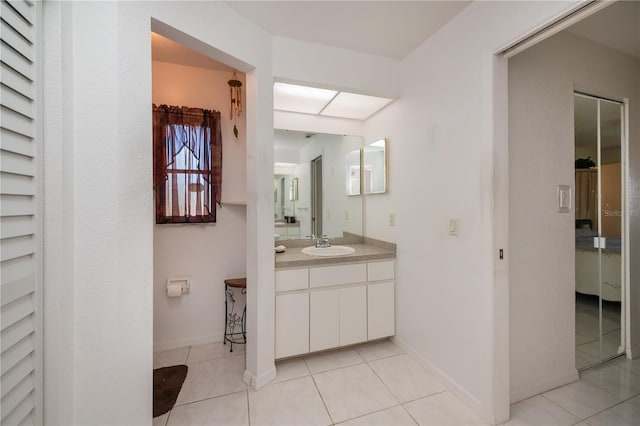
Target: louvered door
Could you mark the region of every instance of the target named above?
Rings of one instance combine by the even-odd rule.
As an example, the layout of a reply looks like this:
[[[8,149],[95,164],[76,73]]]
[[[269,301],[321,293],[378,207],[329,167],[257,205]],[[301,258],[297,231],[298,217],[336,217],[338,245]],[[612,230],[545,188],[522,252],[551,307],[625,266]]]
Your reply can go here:
[[[37,195],[38,163],[36,159],[39,140],[36,119],[37,112],[36,103],[36,26],[40,5],[27,1],[10,1],[2,0],[0,4],[0,106],[0,280],[0,367],[1,373],[0,382],[1,396],[0,413],[0,425],[29,424],[42,424],[42,346],[41,269],[40,228],[38,224],[42,222]]]

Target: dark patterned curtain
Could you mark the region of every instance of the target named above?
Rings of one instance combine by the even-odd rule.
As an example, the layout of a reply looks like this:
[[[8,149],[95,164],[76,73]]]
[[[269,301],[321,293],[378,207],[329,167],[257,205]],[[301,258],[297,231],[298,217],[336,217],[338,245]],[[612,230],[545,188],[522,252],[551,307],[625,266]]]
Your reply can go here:
[[[221,186],[222,149],[220,113],[216,111],[194,108],[160,105],[153,105],[154,185],[156,196],[156,223],[216,222],[216,203],[220,206]]]

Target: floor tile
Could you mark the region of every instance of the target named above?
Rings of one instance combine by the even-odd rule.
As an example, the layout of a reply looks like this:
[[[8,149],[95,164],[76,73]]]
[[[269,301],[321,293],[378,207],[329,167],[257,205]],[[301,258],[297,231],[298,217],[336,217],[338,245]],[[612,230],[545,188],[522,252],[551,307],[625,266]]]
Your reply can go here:
[[[245,390],[247,389],[242,379],[245,368],[244,354],[235,356],[199,362],[187,365],[189,368],[188,373],[177,400],[176,404],[178,405]]]
[[[369,365],[400,403],[406,402],[444,391],[446,389],[440,383],[419,364],[407,355],[398,355],[369,362]]]
[[[585,312],[576,312],[576,332],[578,332],[590,335],[597,339],[600,333],[600,319],[598,313],[593,314]],[[603,333],[605,334],[615,330],[619,330],[621,326],[619,318],[615,319],[608,318],[603,315],[602,321]]]
[[[542,395],[554,402],[580,419],[584,419],[600,411],[607,409],[621,401],[623,399],[613,395],[593,385],[583,381],[579,381],[553,390]]]
[[[276,362],[276,371],[277,375],[273,382],[276,383],[296,378],[304,377],[309,375],[310,373],[305,362],[303,358],[294,358],[288,360],[280,361]]]
[[[637,374],[640,374],[640,358],[637,358],[633,360],[628,359],[624,357],[622,357],[612,362],[616,364],[629,371],[633,372]]]
[[[621,308],[622,306],[620,302],[611,302],[603,300],[602,310],[603,318],[610,319],[617,322],[619,325],[621,318]]]
[[[640,394],[640,376],[615,364],[609,364],[584,372],[581,377],[582,380],[608,392],[618,396],[623,399],[627,399]]]
[[[630,402],[626,402],[608,409],[596,415],[585,420],[585,422],[592,426],[638,426],[640,423],[640,404],[635,404]]]
[[[310,355],[305,358],[308,369],[313,374],[348,366],[360,364],[364,362],[358,353],[352,349],[341,349]]]
[[[593,365],[597,364],[599,362],[599,358],[576,349],[575,356],[575,361],[576,369],[581,369]]]
[[[570,413],[546,398],[539,395],[534,397],[524,400],[512,405],[510,413],[511,419],[507,422],[503,424],[506,426],[557,426],[572,425],[580,420]]]
[[[404,404],[404,406],[412,417],[421,425],[445,426],[452,425],[485,425],[482,419],[464,404],[448,392],[444,392]]]
[[[308,376],[266,386],[258,391],[248,391],[249,397],[249,411],[252,426],[259,425],[328,425],[332,423],[312,378]]]
[[[155,369],[169,366],[185,364],[188,356],[189,350],[189,346],[184,347],[171,350],[158,352],[154,353],[153,358],[153,368]]]
[[[603,336],[602,349],[602,357],[605,359],[609,357],[614,356],[618,353],[621,339],[620,332],[619,330],[608,333]],[[595,341],[577,346],[577,349],[599,359],[601,355],[600,352],[600,340]]]
[[[339,424],[339,425],[362,426],[415,426],[416,423],[402,406],[398,406],[371,414],[356,418]]]
[[[577,293],[576,298],[575,308],[576,312],[589,312],[595,315],[598,315],[599,309],[599,303],[597,298],[589,296],[581,295]]]
[[[576,345],[579,345],[591,342],[599,339],[600,332],[599,329],[599,321],[598,317],[584,312],[576,312],[575,317]]]
[[[175,407],[171,412],[167,426],[175,426],[179,425],[187,426],[191,425],[224,426],[228,426],[249,425],[247,405],[247,391],[231,394]]]
[[[241,354],[245,352],[245,345],[234,345],[234,351],[230,353],[230,345],[227,343],[226,345],[221,342],[201,345],[195,345],[191,347],[187,361],[189,363],[197,362]]]
[[[365,361],[370,361],[386,357],[404,353],[400,347],[388,340],[382,340],[364,344],[356,347],[356,350]]]
[[[354,366],[342,368],[314,375],[315,382],[334,422],[338,422],[357,417],[397,405],[399,404],[367,364],[361,364]]]
[[[168,417],[169,417],[169,412],[157,417],[154,417],[152,422],[152,426],[166,426]]]
[[[638,396],[626,401],[636,406],[640,407],[640,396]]]

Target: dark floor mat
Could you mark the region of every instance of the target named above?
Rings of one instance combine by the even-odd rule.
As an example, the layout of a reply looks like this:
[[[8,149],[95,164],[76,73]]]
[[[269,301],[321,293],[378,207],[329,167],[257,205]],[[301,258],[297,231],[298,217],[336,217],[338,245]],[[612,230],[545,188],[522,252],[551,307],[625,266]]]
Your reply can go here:
[[[173,366],[154,369],[153,374],[153,417],[157,417],[166,413],[172,409],[176,401],[187,374],[188,368],[186,365]]]

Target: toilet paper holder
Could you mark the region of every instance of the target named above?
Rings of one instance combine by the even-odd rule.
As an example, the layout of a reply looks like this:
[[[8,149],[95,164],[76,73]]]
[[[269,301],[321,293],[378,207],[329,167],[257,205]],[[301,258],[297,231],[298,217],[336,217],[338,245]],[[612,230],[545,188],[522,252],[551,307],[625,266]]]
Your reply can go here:
[[[170,288],[174,288],[179,285],[180,287],[180,295],[186,293],[190,292],[190,277],[182,277],[180,278],[175,278],[167,280],[166,286],[168,295],[171,296]]]

